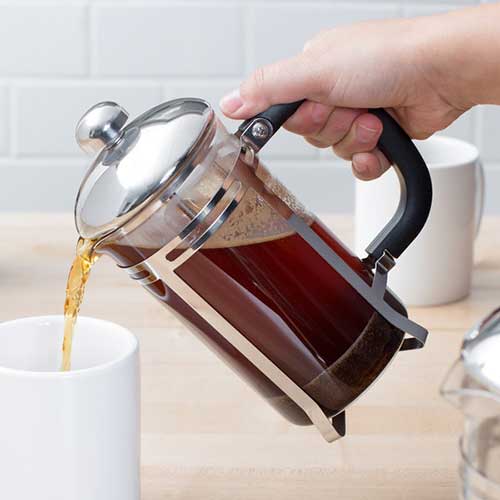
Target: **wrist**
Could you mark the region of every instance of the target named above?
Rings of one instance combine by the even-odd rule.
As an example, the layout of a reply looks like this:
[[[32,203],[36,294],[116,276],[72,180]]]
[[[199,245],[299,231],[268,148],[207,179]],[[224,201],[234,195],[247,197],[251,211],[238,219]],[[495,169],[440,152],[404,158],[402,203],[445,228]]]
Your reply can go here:
[[[489,103],[500,104],[500,40],[497,27],[500,17],[500,5],[496,4],[463,9],[444,14],[426,17],[416,18],[413,28],[414,32],[413,40],[415,57],[414,63],[426,80],[441,97],[456,108],[464,111],[475,105]]]
[[[469,67],[468,53],[462,50],[463,41],[461,33],[460,20],[450,14],[437,15],[415,18],[412,28],[412,33],[409,37],[409,43],[412,44],[413,64],[423,82],[431,87],[444,101],[449,103],[455,108],[465,110],[470,108],[475,102],[474,90],[467,77],[464,67]]]

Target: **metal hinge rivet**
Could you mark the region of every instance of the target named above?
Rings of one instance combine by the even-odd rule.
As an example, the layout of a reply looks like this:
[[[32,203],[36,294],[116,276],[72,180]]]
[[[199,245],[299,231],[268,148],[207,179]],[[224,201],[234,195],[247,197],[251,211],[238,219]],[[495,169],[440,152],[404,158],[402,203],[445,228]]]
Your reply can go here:
[[[252,127],[252,128],[251,132],[253,137],[257,139],[266,139],[269,135],[270,131],[268,126],[261,122],[256,122]]]

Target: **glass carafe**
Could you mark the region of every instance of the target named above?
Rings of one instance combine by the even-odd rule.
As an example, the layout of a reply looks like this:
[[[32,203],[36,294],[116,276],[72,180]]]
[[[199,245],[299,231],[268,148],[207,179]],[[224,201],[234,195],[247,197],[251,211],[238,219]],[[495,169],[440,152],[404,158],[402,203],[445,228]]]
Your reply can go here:
[[[179,317],[196,335],[264,396],[267,401],[294,424],[315,424],[328,441],[344,434],[344,409],[371,385],[402,347],[411,348],[422,346],[427,332],[407,318],[405,308],[386,288],[387,271],[424,224],[430,205],[430,184],[426,167],[408,138],[395,154],[404,158],[410,148],[410,161],[422,186],[407,178],[400,212],[372,246],[365,262],[356,257],[265,168],[256,153],[290,113],[277,108],[242,125],[237,134],[229,134],[206,102],[195,99],[181,99],[154,108],[123,128],[123,110],[107,102],[90,110],[77,129],[80,143],[85,149],[99,149],[98,157],[83,184],[76,204],[77,228],[83,237],[97,239],[96,251],[110,256],[133,278]],[[391,122],[385,127],[389,142],[397,142],[390,134],[403,132]],[[106,114],[107,127],[95,125],[102,122],[102,114]]]

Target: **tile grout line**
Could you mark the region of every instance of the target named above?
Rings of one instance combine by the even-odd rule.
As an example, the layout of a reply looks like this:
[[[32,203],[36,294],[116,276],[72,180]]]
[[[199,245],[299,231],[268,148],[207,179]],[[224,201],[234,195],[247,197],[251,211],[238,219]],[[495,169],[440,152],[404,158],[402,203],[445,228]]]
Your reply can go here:
[[[97,73],[96,68],[96,62],[97,58],[95,52],[97,48],[96,17],[95,11],[95,7],[92,3],[87,6],[87,41],[88,45],[87,49],[88,67],[88,73],[87,75],[89,79],[96,76]]]
[[[50,0],[39,2],[32,0],[28,2],[21,0],[17,2],[0,0],[0,6],[18,7],[31,6],[65,6],[85,9],[83,58],[78,57],[78,66],[84,72],[66,75],[50,74],[4,76],[0,82],[7,89],[6,102],[5,156],[0,154],[0,166],[48,166],[53,163],[57,166],[65,162],[75,163],[85,161],[76,156],[59,155],[52,150],[67,150],[56,142],[44,148],[49,152],[44,154],[22,154],[23,149],[30,150],[20,128],[21,124],[31,126],[37,124],[37,115],[33,120],[23,100],[25,96],[24,89],[32,91],[31,100],[36,104],[36,99],[43,96],[43,89],[65,87],[75,93],[74,103],[79,97],[79,90],[91,92],[96,87],[137,88],[138,94],[142,89],[159,91],[161,99],[166,96],[169,86],[182,90],[182,86],[231,87],[238,83],[244,75],[238,74],[223,76],[205,74],[198,67],[199,75],[171,75],[147,73],[135,75],[112,75],[100,74],[99,66],[98,25],[101,10],[121,9],[130,6],[173,8],[183,7],[195,9],[206,5],[220,8],[221,13],[238,7],[241,26],[240,50],[233,49],[241,58],[238,71],[247,74],[253,70],[257,56],[260,52],[255,49],[256,23],[257,15],[268,7],[280,9],[295,8],[328,8],[339,9],[348,8],[353,12],[369,7],[397,6],[401,15],[408,6],[436,6],[447,8],[476,4],[480,1],[446,0],[437,1],[395,0],[371,2],[367,0],[314,0],[310,2],[303,0],[209,0],[205,2],[198,0],[173,1],[167,0],[80,0],[76,1]],[[276,153],[264,154],[266,164],[272,169],[303,172],[312,168],[315,172],[331,170],[330,175],[344,175],[346,164],[327,157],[316,148],[307,158],[305,153],[293,153],[294,149],[288,150],[288,142],[283,141],[283,149],[275,148]],[[483,134],[488,130],[485,109],[477,108],[472,111],[470,136],[481,150],[486,146],[492,148],[491,139]],[[486,170],[500,173],[500,162],[490,161],[486,163]],[[138,70],[155,69],[145,65]],[[40,130],[41,137],[47,131]],[[167,65],[159,70],[166,71]],[[213,61],[217,63],[217,53]],[[188,67],[185,72],[194,70]]]
[[[6,137],[6,157],[9,158],[12,156],[12,112],[13,114],[12,105],[12,100],[11,95],[13,91],[12,85],[9,83],[6,87],[6,114],[7,116],[5,120],[6,122],[6,131],[5,129]]]
[[[9,94],[8,98],[9,100],[9,159],[15,159],[17,155],[18,149],[18,139],[17,135],[18,131],[18,121],[17,96],[17,89],[14,85],[10,85],[9,90]]]

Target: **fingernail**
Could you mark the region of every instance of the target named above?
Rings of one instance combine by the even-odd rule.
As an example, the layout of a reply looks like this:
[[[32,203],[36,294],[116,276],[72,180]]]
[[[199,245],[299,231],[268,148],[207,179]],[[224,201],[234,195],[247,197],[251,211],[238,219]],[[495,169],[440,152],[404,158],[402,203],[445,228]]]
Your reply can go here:
[[[366,175],[368,173],[368,169],[365,163],[361,161],[358,161],[354,156],[352,159],[352,166],[356,174],[362,176]]]
[[[364,125],[358,125],[356,132],[356,136],[359,141],[364,143],[368,143],[371,142],[378,132],[378,130],[363,126]]]
[[[240,94],[239,89],[235,89],[226,95],[220,100],[219,105],[221,109],[224,113],[230,114],[236,112],[243,104]]]

